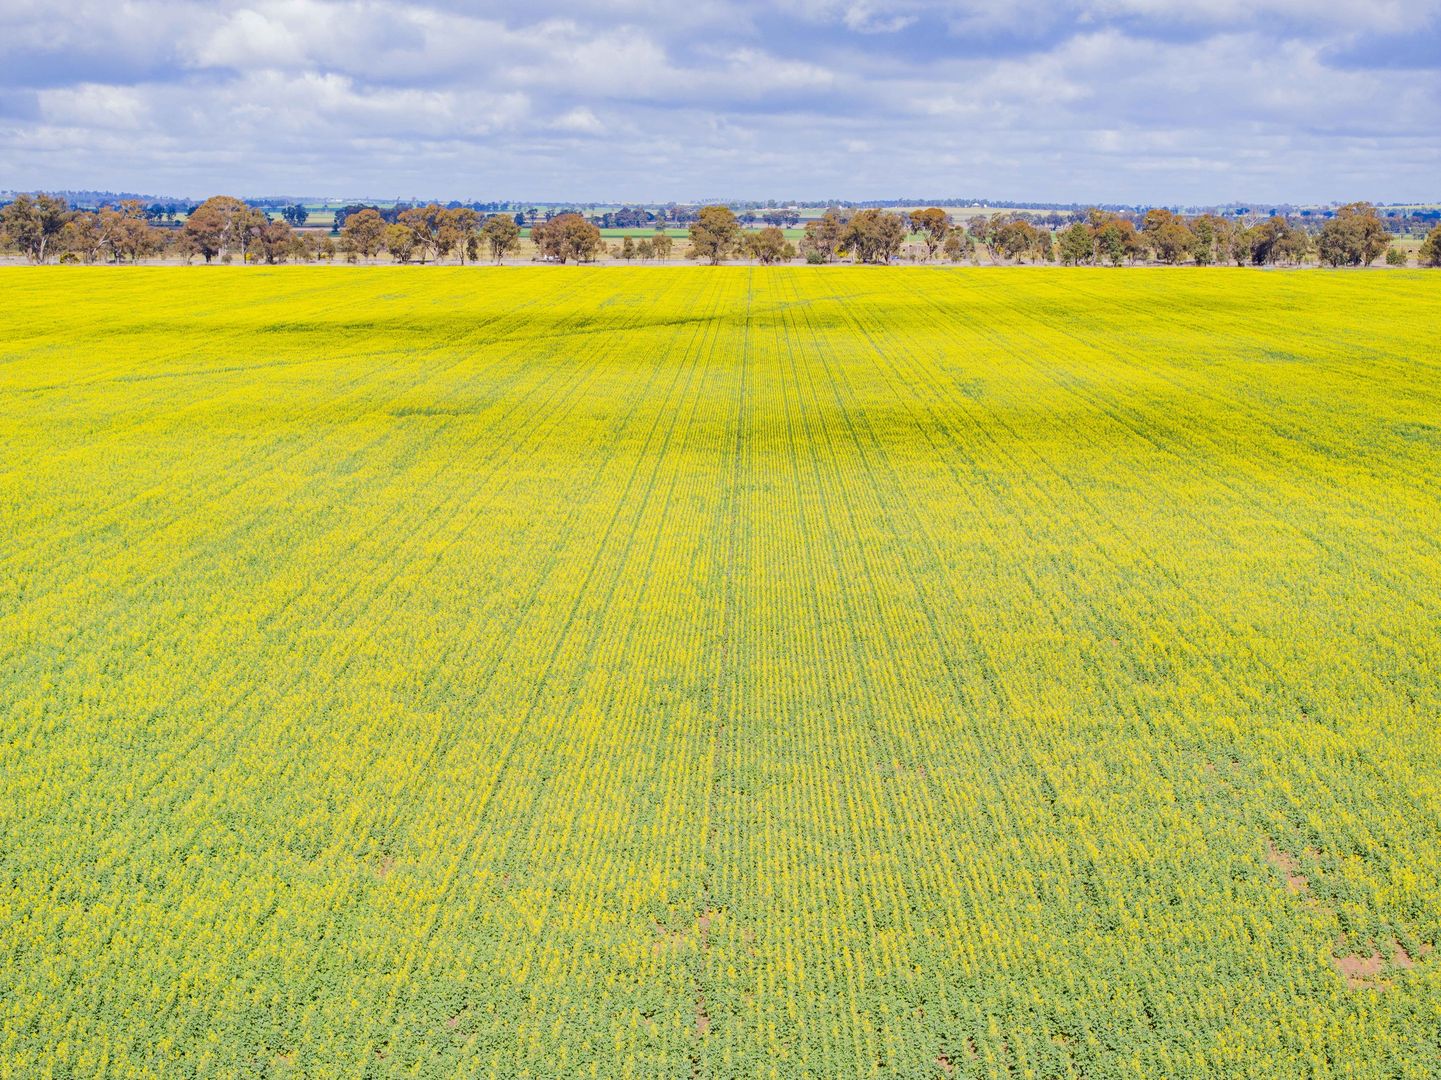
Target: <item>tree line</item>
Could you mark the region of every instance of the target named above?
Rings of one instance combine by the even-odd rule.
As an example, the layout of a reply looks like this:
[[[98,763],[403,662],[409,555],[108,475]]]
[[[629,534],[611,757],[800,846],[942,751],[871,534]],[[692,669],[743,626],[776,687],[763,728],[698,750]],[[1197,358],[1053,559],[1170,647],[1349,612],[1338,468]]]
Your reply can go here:
[[[826,263],[848,258],[867,263],[895,262],[911,235],[918,238],[913,254],[917,261],[944,258],[952,262],[979,261],[982,255],[992,262],[1122,266],[1148,262],[1170,265],[1301,265],[1313,256],[1324,266],[1369,266],[1384,254],[1392,265],[1405,265],[1405,256],[1370,204],[1355,203],[1342,207],[1313,235],[1278,214],[1250,225],[1207,213],[1187,218],[1164,209],[1153,209],[1136,218],[1120,213],[1095,209],[1060,230],[1035,224],[1024,214],[975,215],[956,224],[939,208],[918,209],[906,215],[868,207],[849,216],[834,208],[807,224],[799,250],[809,263]],[[1419,253],[1422,266],[1441,266],[1441,229],[1439,225],[1426,238]]]
[[[794,223],[788,210],[761,216],[770,223],[753,229],[727,205],[710,205],[688,213],[688,258],[713,265],[737,258],[765,265],[789,262],[891,264],[899,260],[1121,266],[1141,263],[1256,266],[1286,265],[1369,266],[1383,257],[1392,265],[1406,265],[1407,257],[1370,203],[1341,206],[1317,228],[1305,229],[1280,213],[1250,223],[1208,213],[1187,216],[1161,208],[1133,214],[1093,208],[1063,226],[1022,213],[976,214],[959,223],[938,206],[902,213],[878,207],[833,207],[806,223],[796,243],[780,225]],[[275,207],[278,216],[232,196],[215,196],[191,208],[179,228],[157,228],[155,208],[130,199],[94,210],[74,210],[63,198],[22,194],[0,209],[0,244],[39,264],[51,261],[135,263],[166,254],[186,262],[372,261],[383,254],[396,263],[503,261],[520,253],[525,222],[537,261],[591,263],[603,258],[633,261],[669,260],[674,242],[660,215],[626,214],[627,222],[656,225],[654,236],[627,236],[608,246],[596,221],[574,211],[545,216],[480,211],[460,204],[395,207],[354,206],[337,211],[335,229],[301,231],[309,213],[295,203]],[[1435,226],[1420,245],[1419,265],[1441,267],[1441,225]]]

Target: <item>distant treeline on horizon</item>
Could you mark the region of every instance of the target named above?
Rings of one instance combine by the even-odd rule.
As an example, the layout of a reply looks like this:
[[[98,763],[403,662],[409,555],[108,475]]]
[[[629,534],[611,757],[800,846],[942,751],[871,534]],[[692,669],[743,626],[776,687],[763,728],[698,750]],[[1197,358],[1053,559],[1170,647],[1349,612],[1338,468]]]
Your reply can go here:
[[[884,204],[831,205],[816,216],[794,206],[760,205],[737,212],[735,205],[610,207],[589,213],[564,207],[511,209],[511,204],[349,204],[322,212],[331,220],[306,228],[313,214],[304,203],[216,196],[190,206],[124,198],[88,208],[57,194],[20,194],[0,203],[0,252],[10,251],[32,262],[133,263],[165,255],[183,261],[265,263],[374,260],[381,255],[398,264],[490,259],[498,264],[523,252],[526,238],[535,262],[667,261],[674,245],[670,229],[684,229],[689,242],[684,257],[714,265],[725,261],[887,264],[934,261],[1084,265],[1191,264],[1368,266],[1383,257],[1392,266],[1409,266],[1412,253],[1396,239],[1424,235],[1415,254],[1419,266],[1441,266],[1441,208],[1380,209],[1365,202],[1287,213],[1278,207],[1262,215],[1243,208],[1187,214],[1165,209],[1068,209],[986,208],[974,202],[964,220],[938,205],[897,212]],[[603,229],[630,230],[615,244],[606,244]]]
[[[508,199],[491,201],[401,197],[387,199],[268,195],[238,197],[249,207],[277,211],[289,206],[337,208],[349,205],[405,208],[435,203],[450,208],[466,207],[481,212],[571,211],[594,217],[604,211],[634,211],[695,212],[707,205],[725,205],[739,216],[771,210],[898,208],[930,207],[1020,210],[1031,212],[1083,213],[1095,209],[1124,214],[1142,214],[1153,209],[1167,209],[1178,214],[1194,215],[1208,213],[1236,217],[1258,214],[1266,216],[1329,217],[1342,203],[1303,203],[1283,202],[1151,203],[1028,201],[970,197],[903,197],[863,200],[841,198],[741,200],[734,199],[670,200],[657,201]],[[73,209],[98,209],[127,201],[139,202],[150,208],[168,208],[180,215],[205,201],[189,196],[148,194],[92,189],[0,189],[0,207],[22,194],[37,196],[43,194],[62,199]],[[1386,218],[1408,213],[1441,223],[1441,199],[1435,203],[1371,202]]]

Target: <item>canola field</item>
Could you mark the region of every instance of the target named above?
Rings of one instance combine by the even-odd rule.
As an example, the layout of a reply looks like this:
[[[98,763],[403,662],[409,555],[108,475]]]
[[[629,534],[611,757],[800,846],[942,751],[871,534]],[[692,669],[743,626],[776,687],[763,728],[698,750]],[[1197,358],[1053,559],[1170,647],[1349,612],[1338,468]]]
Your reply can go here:
[[[978,1077],[997,1078],[1436,1077],[1441,1068],[1441,722],[1441,278],[1423,273],[802,268],[16,269],[0,271],[0,1077]]]

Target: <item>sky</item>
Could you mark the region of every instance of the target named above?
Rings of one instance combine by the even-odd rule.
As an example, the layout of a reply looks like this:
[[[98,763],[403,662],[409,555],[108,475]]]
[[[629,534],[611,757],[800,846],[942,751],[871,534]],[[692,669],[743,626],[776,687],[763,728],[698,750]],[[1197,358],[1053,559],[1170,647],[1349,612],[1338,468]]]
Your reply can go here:
[[[1230,202],[1441,201],[1441,0],[588,0],[496,0],[480,3],[379,0],[0,0],[0,189],[105,189],[197,197],[215,194],[563,201],[935,197],[1192,205]]]

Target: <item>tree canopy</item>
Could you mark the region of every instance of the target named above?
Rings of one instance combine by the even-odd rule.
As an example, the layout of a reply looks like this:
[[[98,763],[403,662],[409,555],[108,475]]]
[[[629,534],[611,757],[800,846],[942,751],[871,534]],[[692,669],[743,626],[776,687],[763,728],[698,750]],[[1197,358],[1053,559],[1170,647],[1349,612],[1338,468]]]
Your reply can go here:
[[[1343,266],[1369,265],[1382,255],[1389,245],[1391,237],[1370,203],[1360,202],[1346,205],[1337,210],[1335,216],[1323,226],[1317,244],[1318,254],[1323,262],[1334,267]]]
[[[927,259],[933,259],[936,253],[944,243],[951,228],[950,218],[942,209],[935,207],[910,211],[909,217],[911,228],[921,235],[925,248]]]
[[[182,237],[196,254],[201,255],[208,264],[218,255],[238,252],[243,262],[250,241],[258,230],[264,227],[266,220],[265,215],[237,198],[229,196],[215,196],[206,200],[189,215],[182,230]]]
[[[343,247],[352,255],[372,260],[384,246],[387,225],[379,211],[373,208],[365,208],[348,215],[341,230]]]
[[[689,229],[690,249],[691,257],[716,265],[723,261],[738,250],[741,239],[741,226],[735,215],[728,207],[721,205],[711,205],[701,209]]]
[[[836,260],[840,248],[846,220],[836,208],[829,208],[819,218],[806,223],[800,245],[800,254],[809,261],[821,263],[828,263]]]
[[[600,250],[602,243],[600,229],[577,213],[563,213],[547,222],[539,223],[532,227],[531,238],[543,260],[563,263],[572,260],[578,262],[593,262]]]
[[[859,211],[853,216],[842,231],[839,250],[841,254],[854,254],[857,260],[863,263],[889,263],[900,251],[908,231],[908,220],[901,214],[868,207]]]
[[[501,263],[505,257],[520,248],[521,230],[511,214],[497,213],[486,218],[480,230],[484,243],[488,247],[492,260],[497,264]]]
[[[342,251],[352,263],[386,253],[396,262],[473,262],[488,254],[497,264],[525,248],[522,231],[529,226],[537,260],[553,262],[590,262],[610,251],[623,260],[669,260],[674,242],[663,225],[690,225],[687,257],[714,265],[736,257],[767,264],[795,259],[797,251],[781,227],[799,223],[799,211],[742,204],[739,214],[728,205],[600,208],[560,211],[498,203],[351,204],[335,209],[327,244],[305,205],[272,199],[249,201],[220,194],[191,207],[127,200],[93,203],[94,193],[78,192],[64,197],[39,193],[19,194],[0,206],[0,251],[17,252],[32,262],[137,262],[165,252],[182,260],[274,262],[331,258]],[[956,225],[942,206],[917,207],[902,213],[879,206],[833,205],[805,223],[798,254],[810,263],[829,263],[844,258],[863,263],[976,259],[978,249],[994,264],[1055,262],[1120,266],[1139,263],[1256,266],[1320,264],[1333,267],[1366,267],[1383,258],[1388,266],[1407,266],[1414,251],[1420,267],[1441,266],[1438,213],[1424,208],[1384,208],[1357,201],[1332,210],[1280,208],[1261,218],[1248,209],[1186,214],[1168,208],[1051,211],[987,209]],[[602,242],[601,222],[620,229],[655,223],[653,236],[627,234],[611,247]]]
[[[1437,225],[1427,235],[1418,252],[1418,265],[1426,267],[1441,267],[1441,225]]]
[[[12,243],[30,260],[37,263],[47,262],[52,246],[70,219],[70,210],[65,200],[45,194],[33,196],[23,194],[0,210],[0,227]]]
[[[745,234],[744,253],[762,265],[769,265],[793,259],[796,253],[794,247],[786,239],[783,230],[775,226],[767,226],[759,230]]]

